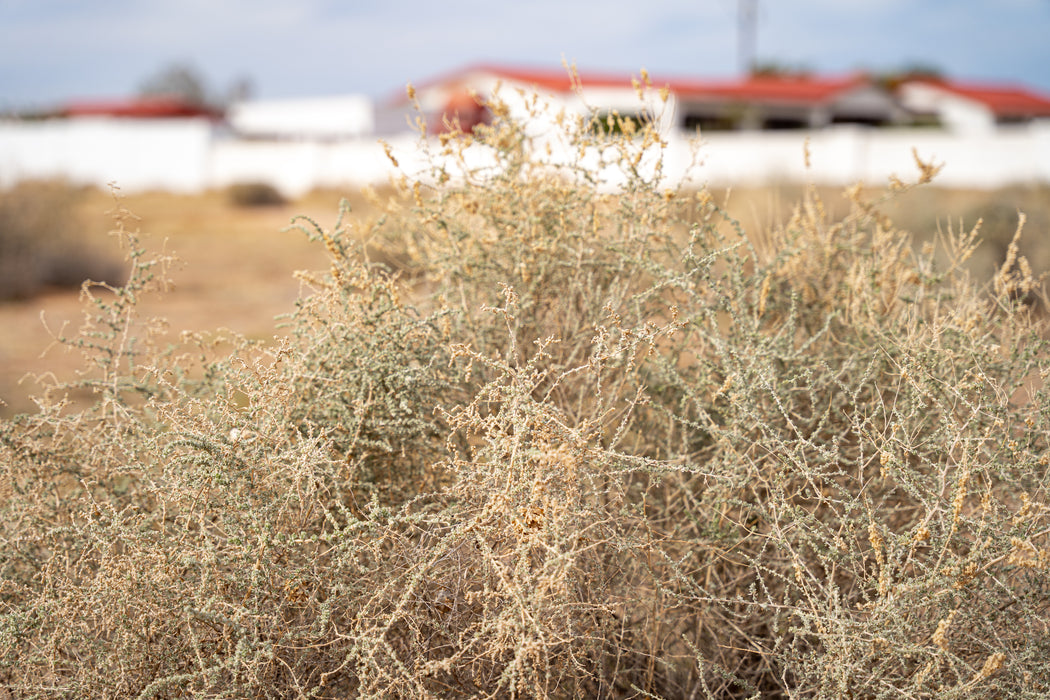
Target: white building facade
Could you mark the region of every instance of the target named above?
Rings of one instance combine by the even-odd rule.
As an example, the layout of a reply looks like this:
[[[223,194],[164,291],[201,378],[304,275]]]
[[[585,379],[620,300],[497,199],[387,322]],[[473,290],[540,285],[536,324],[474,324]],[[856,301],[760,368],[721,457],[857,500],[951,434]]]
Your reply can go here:
[[[688,177],[695,185],[758,185],[794,181],[841,185],[861,181],[877,186],[893,175],[907,180],[915,170],[913,149],[925,160],[946,164],[937,184],[954,187],[994,188],[1014,184],[1050,183],[1050,99],[1012,87],[995,90],[916,82],[905,83],[895,95],[863,79],[756,79],[732,82],[646,81],[643,76],[571,75],[565,70],[533,71],[476,66],[418,85],[411,100],[407,96],[377,104],[363,96],[245,102],[231,106],[224,121],[206,116],[137,117],[130,107],[107,117],[103,109],[51,119],[0,121],[0,188],[22,180],[56,178],[101,186],[113,183],[127,191],[154,189],[194,192],[246,182],[266,182],[292,198],[313,189],[380,185],[402,175],[415,176],[427,170],[426,155],[410,125],[424,123],[430,139],[452,119],[467,128],[491,118],[483,103],[494,94],[507,104],[511,117],[528,120],[530,133],[550,138],[555,160],[571,157],[558,114],[654,119],[666,145],[661,155],[669,186]],[[916,115],[943,128],[905,126]],[[803,150],[808,142],[812,158],[807,170]],[[387,155],[388,148],[399,164],[396,168]]]

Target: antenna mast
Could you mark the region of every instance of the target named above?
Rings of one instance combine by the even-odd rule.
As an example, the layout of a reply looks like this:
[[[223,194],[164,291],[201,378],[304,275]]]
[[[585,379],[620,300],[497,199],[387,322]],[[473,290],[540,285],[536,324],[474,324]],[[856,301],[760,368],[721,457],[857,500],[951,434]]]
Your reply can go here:
[[[756,64],[756,38],[757,6],[758,0],[738,0],[738,54],[739,70],[742,76],[749,76],[754,69]]]

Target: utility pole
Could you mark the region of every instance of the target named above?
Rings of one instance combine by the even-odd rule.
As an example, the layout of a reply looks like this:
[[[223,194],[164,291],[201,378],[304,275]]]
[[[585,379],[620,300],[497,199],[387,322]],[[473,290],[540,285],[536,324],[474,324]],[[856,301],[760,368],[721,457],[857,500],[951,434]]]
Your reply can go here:
[[[757,6],[758,0],[738,0],[738,53],[739,71],[743,77],[748,77],[756,66],[756,40]]]

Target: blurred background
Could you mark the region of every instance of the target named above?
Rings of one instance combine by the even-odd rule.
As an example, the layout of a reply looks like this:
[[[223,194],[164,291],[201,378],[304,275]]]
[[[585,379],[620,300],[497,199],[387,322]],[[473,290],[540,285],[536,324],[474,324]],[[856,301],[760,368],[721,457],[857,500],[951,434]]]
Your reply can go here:
[[[343,196],[366,215],[371,206],[361,187],[383,191],[395,171],[378,139],[390,145],[403,171],[421,167],[405,83],[414,83],[423,121],[433,133],[451,116],[465,129],[489,118],[472,95],[486,97],[499,85],[539,90],[559,106],[579,113],[657,119],[669,144],[670,172],[681,174],[699,134],[701,159],[690,185],[735,191],[729,206],[749,230],[767,227],[786,216],[802,182],[819,184],[834,209],[841,187],[857,181],[879,188],[893,175],[914,179],[913,150],[945,166],[934,186],[906,194],[892,205],[899,224],[923,238],[984,219],[985,256],[974,259],[976,273],[987,275],[1004,253],[1021,209],[1029,216],[1023,250],[1038,273],[1048,269],[1050,218],[1050,0],[778,0],[653,0],[649,2],[407,2],[136,0],[0,0],[0,397],[4,414],[31,409],[35,375],[76,367],[77,357],[48,346],[63,324],[73,330],[80,320],[79,284],[87,278],[121,284],[124,253],[107,234],[116,205],[135,212],[150,247],[173,250],[184,262],[164,300],[147,300],[144,312],[166,316],[174,329],[226,327],[261,339],[273,336],[275,315],[289,311],[300,291],[291,271],[325,267],[324,252],[285,226],[298,213],[332,224]],[[638,99],[630,80],[644,70],[671,98],[661,109]],[[564,63],[578,66],[583,90],[574,90]],[[808,139],[814,157],[807,170],[802,153]]]

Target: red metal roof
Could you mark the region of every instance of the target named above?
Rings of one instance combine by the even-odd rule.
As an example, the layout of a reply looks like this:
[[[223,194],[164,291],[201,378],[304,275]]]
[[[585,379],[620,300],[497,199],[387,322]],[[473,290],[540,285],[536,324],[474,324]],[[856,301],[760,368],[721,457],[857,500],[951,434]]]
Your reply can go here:
[[[1000,85],[924,79],[909,82],[931,85],[985,105],[998,117],[1027,117],[1050,116],[1050,96],[1040,94],[1017,85]]]
[[[221,115],[215,110],[174,98],[159,97],[149,98],[102,100],[83,100],[66,103],[59,111],[64,116],[102,116],[140,118],[206,117],[214,118]]]
[[[487,65],[478,65],[467,69],[462,73],[483,72],[490,73],[504,79],[536,86],[559,92],[570,92],[574,87],[572,79],[568,71],[562,68],[556,70],[526,69]],[[613,87],[622,88],[631,86],[631,76],[627,74],[597,73],[581,73],[579,76],[581,84],[592,87]]]
[[[568,71],[562,68],[556,70],[516,68],[480,63],[468,66],[436,76],[416,85],[419,90],[443,85],[457,86],[468,82],[468,78],[475,74],[487,74],[500,79],[524,83],[558,92],[570,92],[573,87]],[[603,76],[590,75],[583,79],[585,85],[607,85],[619,87],[630,85],[630,77],[626,75],[614,75],[607,74]]]
[[[791,102],[812,104],[826,102],[846,91],[872,83],[869,79],[861,75],[847,77],[817,78],[805,76],[753,76],[742,80],[721,82],[683,81],[669,83],[671,90],[681,97],[706,98],[733,101]]]
[[[676,78],[666,79],[651,75],[651,82],[654,88],[667,87],[679,97],[725,101],[754,101],[787,102],[810,104],[826,102],[842,92],[872,82],[866,77],[860,74],[842,77],[774,76],[755,76],[740,80],[701,80]],[[455,86],[465,84],[471,75],[486,74],[503,80],[516,82],[555,92],[568,93],[575,87],[567,69],[537,69],[519,68],[488,64],[475,64],[427,81],[418,87],[422,89],[443,85]],[[631,88],[631,74],[579,72],[579,80],[583,87]]]

